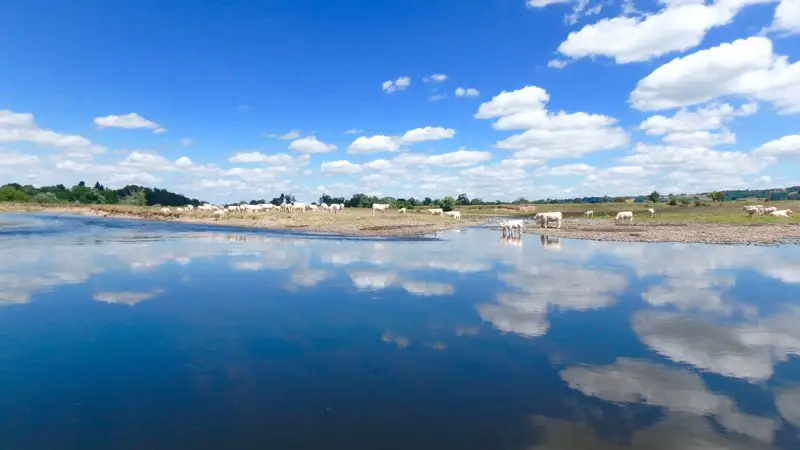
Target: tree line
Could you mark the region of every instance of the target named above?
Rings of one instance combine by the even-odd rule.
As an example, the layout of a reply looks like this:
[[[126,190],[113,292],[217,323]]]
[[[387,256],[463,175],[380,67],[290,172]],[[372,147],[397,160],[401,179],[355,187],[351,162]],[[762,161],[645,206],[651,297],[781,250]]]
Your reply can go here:
[[[134,185],[129,185],[119,189],[108,189],[98,182],[91,186],[82,181],[69,188],[61,184],[51,186],[35,187],[31,185],[21,185],[17,183],[11,183],[0,187],[0,202],[29,202],[47,204],[73,203],[84,204],[122,204],[140,206],[151,206],[155,205],[170,206],[200,205],[201,201],[162,189],[145,187]]]

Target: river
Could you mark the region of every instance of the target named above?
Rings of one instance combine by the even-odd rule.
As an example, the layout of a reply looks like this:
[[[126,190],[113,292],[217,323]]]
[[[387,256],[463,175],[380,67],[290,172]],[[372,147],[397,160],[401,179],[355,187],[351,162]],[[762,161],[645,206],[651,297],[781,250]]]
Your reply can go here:
[[[429,239],[359,238],[168,223],[65,216],[0,214],[0,448],[5,449],[553,449],[800,449],[800,252],[797,247],[725,246],[594,242],[525,235],[519,240],[503,240],[497,231],[479,227],[448,231]]]

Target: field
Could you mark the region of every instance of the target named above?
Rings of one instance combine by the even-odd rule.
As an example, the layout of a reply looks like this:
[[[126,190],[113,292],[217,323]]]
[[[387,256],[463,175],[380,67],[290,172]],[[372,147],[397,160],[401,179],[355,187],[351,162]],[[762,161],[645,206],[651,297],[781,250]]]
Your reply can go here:
[[[670,242],[740,244],[765,244],[800,243],[800,214],[788,218],[766,217],[749,217],[742,208],[747,202],[726,202],[699,206],[679,206],[612,203],[608,204],[571,204],[458,206],[463,215],[461,220],[428,215],[425,206],[401,215],[394,209],[373,216],[371,209],[347,208],[341,213],[306,212],[300,213],[274,212],[229,214],[219,220],[209,212],[177,213],[161,213],[159,207],[141,207],[114,205],[58,205],[0,204],[0,211],[44,211],[124,218],[214,224],[257,228],[280,229],[368,236],[401,236],[426,235],[453,228],[483,224],[495,221],[502,217],[531,218],[537,212],[561,211],[565,216],[560,230],[538,228],[530,221],[524,229],[525,233],[550,235],[579,239],[640,242]],[[614,224],[613,217],[620,211],[633,211],[636,217],[633,224]],[[779,209],[790,209],[800,212],[800,201],[786,201],[769,203]],[[650,219],[646,211],[647,206],[656,209],[656,218]],[[594,218],[586,219],[582,215],[587,209],[595,212]]]

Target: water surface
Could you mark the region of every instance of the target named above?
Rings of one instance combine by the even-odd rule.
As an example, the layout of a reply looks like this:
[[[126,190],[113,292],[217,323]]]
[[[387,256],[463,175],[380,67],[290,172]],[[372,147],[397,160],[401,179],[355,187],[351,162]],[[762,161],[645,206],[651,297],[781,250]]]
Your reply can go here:
[[[800,448],[800,253],[796,247],[754,247],[590,242],[524,235],[521,240],[503,240],[497,231],[475,227],[449,231],[433,239],[345,238],[167,223],[37,215],[0,215],[0,449],[263,449],[725,449]]]

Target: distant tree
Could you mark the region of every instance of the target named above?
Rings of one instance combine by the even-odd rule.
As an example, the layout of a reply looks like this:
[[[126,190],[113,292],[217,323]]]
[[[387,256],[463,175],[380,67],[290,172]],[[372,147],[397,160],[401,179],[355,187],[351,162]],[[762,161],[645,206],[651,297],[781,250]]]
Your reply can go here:
[[[650,193],[647,197],[648,200],[653,203],[657,203],[661,200],[661,196],[658,192],[654,190],[654,191]]]
[[[413,197],[412,197],[407,200],[407,202],[412,206],[419,206],[421,202]]]
[[[147,198],[146,194],[144,190],[139,190],[130,194],[119,199],[119,203],[124,205],[139,206],[147,206]]]
[[[470,203],[469,199],[465,193],[461,193],[463,194],[459,194],[455,202],[461,205],[469,205]]]
[[[85,181],[80,181],[78,184],[78,186],[83,187],[87,186],[86,185]]]
[[[55,193],[49,192],[40,192],[33,197],[33,201],[37,203],[44,204],[55,204],[60,203],[60,199]]]
[[[481,205],[484,203],[482,199],[478,198],[473,198],[470,202],[471,205]]]
[[[7,202],[29,202],[29,196],[22,190],[10,185],[7,185],[0,188],[0,201]]]
[[[429,197],[425,197],[422,203],[423,205],[427,206],[433,204],[433,202],[431,198]]]
[[[451,196],[445,196],[441,201],[441,208],[445,211],[450,211],[454,209],[456,203],[455,199]]]
[[[721,202],[725,200],[726,196],[725,192],[712,192],[710,193],[709,194],[709,198],[713,201],[717,202]]]
[[[94,189],[101,191],[103,191],[105,189],[103,185],[99,183],[99,181],[95,183]]]

